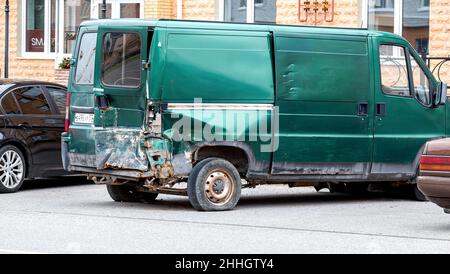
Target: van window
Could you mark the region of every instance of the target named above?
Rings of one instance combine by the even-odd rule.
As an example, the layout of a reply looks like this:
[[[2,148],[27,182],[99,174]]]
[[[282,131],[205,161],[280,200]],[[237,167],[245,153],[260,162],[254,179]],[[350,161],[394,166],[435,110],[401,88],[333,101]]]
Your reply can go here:
[[[77,57],[77,60],[75,76],[75,84],[93,85],[94,76],[94,67],[95,59],[96,45],[97,33],[84,33],[81,38],[81,40]]]
[[[405,51],[404,47],[393,45],[380,45],[379,53],[380,55],[380,67],[381,83],[382,91],[386,94],[390,95],[403,96],[410,96],[407,62]]]
[[[141,76],[141,62],[140,58],[141,40],[139,34],[135,33],[125,33],[111,32],[104,35],[102,47],[102,81],[104,85],[111,86],[136,87],[140,86]]]
[[[413,74],[414,95],[419,102],[428,107],[431,103],[430,88],[430,81],[428,77],[426,75],[423,70],[419,65],[415,58],[411,55],[411,67]]]
[[[41,88],[35,86],[33,87],[21,88],[14,90],[15,97],[19,104],[23,114],[52,114],[48,103],[43,93]]]

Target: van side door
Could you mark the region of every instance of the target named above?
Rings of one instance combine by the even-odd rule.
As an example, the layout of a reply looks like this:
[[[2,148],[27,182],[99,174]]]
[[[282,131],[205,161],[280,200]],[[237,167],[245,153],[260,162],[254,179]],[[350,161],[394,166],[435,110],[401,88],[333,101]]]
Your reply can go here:
[[[408,43],[404,40],[391,38],[374,38],[374,55],[379,55],[375,62],[375,88],[374,145],[373,162],[371,170],[371,177],[382,179],[408,179],[416,175],[418,157],[425,141],[445,135],[445,107],[432,107],[432,92],[436,84],[431,74],[421,59]]]
[[[307,34],[277,33],[275,37],[277,81],[276,94],[276,104],[279,108],[279,148],[273,156],[272,174],[283,175],[296,175],[305,178],[337,178],[348,179],[365,178],[370,170],[372,142],[373,138],[371,117],[372,87],[370,77],[372,68],[369,53],[370,47],[366,36],[344,36],[317,34]]]

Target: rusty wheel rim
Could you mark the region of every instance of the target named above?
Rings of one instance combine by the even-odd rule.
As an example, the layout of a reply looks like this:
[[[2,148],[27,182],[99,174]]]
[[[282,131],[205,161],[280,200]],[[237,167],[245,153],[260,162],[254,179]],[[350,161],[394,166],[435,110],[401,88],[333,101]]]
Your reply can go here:
[[[234,191],[235,186],[234,185],[231,178],[232,178],[228,173],[222,170],[216,170],[211,172],[210,172],[205,182],[205,194],[209,202],[210,202],[216,205],[220,205],[225,204],[232,198]]]

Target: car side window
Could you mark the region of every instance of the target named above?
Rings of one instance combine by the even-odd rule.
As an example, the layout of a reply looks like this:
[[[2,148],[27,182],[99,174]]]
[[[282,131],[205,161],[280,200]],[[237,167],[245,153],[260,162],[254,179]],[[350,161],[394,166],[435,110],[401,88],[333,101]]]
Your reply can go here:
[[[20,114],[21,112],[20,108],[17,103],[12,92],[9,92],[2,98],[1,103],[3,109],[6,115],[7,114]]]
[[[49,87],[46,87],[48,93],[52,99],[60,114],[65,114],[66,108],[66,92],[64,89],[55,87],[47,86]]]
[[[394,45],[387,45],[380,45],[379,51],[380,61],[380,66],[381,86],[383,93],[390,95],[401,96],[411,96],[409,84],[407,61],[405,52],[405,48],[400,46]]]
[[[14,95],[19,104],[23,114],[34,114],[47,115],[51,114],[50,107],[40,86],[33,86],[31,87],[26,87],[17,89],[13,91]]]

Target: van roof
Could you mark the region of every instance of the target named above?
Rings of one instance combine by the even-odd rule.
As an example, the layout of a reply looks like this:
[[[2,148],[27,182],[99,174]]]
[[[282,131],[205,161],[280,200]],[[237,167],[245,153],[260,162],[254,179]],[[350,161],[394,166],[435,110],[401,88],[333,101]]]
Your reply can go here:
[[[369,30],[361,28],[320,27],[314,26],[285,25],[275,24],[234,23],[228,22],[205,21],[187,20],[175,20],[161,19],[157,20],[147,19],[103,19],[99,20],[91,20],[82,22],[80,27],[87,26],[96,26],[123,27],[132,26],[181,28],[208,29],[235,30],[250,31],[268,31],[288,33],[304,33],[327,34],[343,35],[364,36],[380,36],[394,38],[401,38],[401,36],[392,33],[379,31]]]

